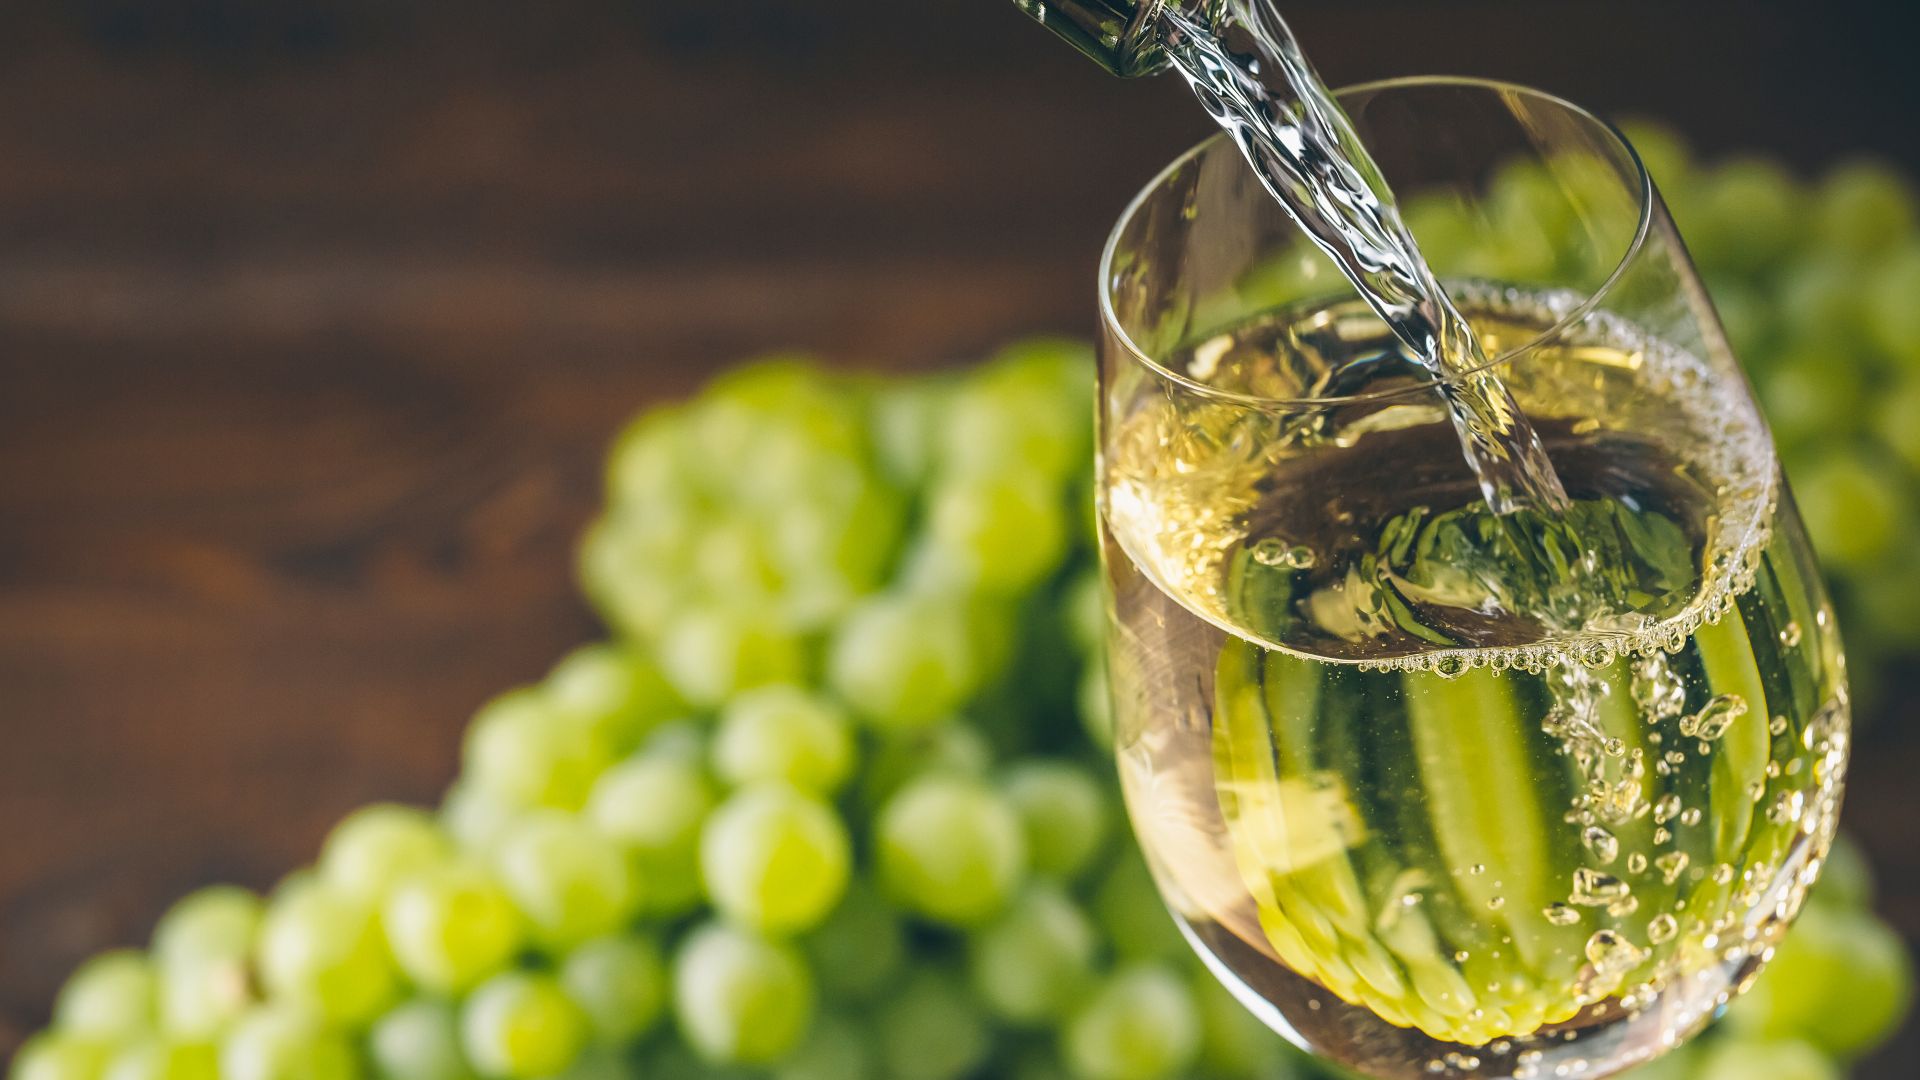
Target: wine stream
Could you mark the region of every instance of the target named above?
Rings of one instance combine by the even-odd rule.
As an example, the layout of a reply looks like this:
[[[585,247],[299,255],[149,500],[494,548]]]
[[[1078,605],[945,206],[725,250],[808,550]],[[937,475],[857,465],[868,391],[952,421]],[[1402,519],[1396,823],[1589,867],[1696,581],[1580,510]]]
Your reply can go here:
[[[1530,423],[1493,371],[1473,332],[1422,257],[1376,165],[1269,0],[1231,0],[1232,17],[1217,31],[1171,3],[1162,9],[1160,29],[1163,48],[1211,115],[1231,135],[1268,191],[1349,280],[1394,334],[1432,372],[1487,504],[1499,514],[1530,507],[1549,512],[1565,510],[1568,498]]]

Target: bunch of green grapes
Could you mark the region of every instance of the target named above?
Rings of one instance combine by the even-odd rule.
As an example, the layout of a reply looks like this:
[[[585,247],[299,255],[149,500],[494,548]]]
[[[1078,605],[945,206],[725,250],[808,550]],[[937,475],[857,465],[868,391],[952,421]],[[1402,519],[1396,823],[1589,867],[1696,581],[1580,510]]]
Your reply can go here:
[[[370,806],[339,824],[316,861],[264,897],[222,885],[188,896],[161,918],[149,949],[110,952],[85,963],[56,1000],[52,1024],[15,1056],[15,1080],[441,1080],[650,1077],[791,1080],[1284,1080],[1314,1071],[1205,975],[1178,937],[1125,830],[1104,749],[1103,621],[1091,550],[1091,360],[1082,345],[1037,341],[1008,349],[972,373],[904,381],[835,377],[799,361],[768,361],[724,376],[694,401],[640,417],[612,450],[606,509],[581,546],[582,581],[616,636],[567,655],[541,683],[503,693],[472,720],[459,778],[437,810]],[[1647,1072],[1709,1080],[1822,1080],[1897,1024],[1912,984],[1903,950],[1866,911],[1864,873],[1843,849],[1815,905],[1723,1029]],[[1822,211],[1823,228],[1854,236],[1853,211]]]
[[[370,806],[337,826],[316,861],[264,897],[221,885],[186,897],[160,920],[149,949],[113,951],[85,963],[58,997],[51,1027],[24,1046],[11,1067],[17,1080],[289,1080],[661,1077],[877,1078],[1275,1076],[1289,1069],[1286,1053],[1188,959],[1123,836],[1114,789],[1077,709],[1100,624],[1089,549],[1090,355],[1079,344],[1042,342],[1012,348],[968,376],[887,382],[829,376],[799,362],[766,362],[721,378],[696,401],[641,417],[612,451],[607,508],[582,545],[582,579],[619,638],[569,654],[541,683],[508,691],[479,711],[466,735],[462,773],[438,810]]]

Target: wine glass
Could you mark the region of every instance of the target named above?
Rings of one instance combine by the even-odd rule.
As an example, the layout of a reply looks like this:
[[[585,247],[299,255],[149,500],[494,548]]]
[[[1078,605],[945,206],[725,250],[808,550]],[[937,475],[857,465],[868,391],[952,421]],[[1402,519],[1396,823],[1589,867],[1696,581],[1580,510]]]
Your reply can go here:
[[[1173,918],[1212,971],[1263,1021],[1301,1047],[1375,1077],[1601,1077],[1658,1055],[1695,1033],[1757,974],[1817,875],[1835,828],[1849,741],[1844,663],[1828,602],[1758,409],[1659,194],[1621,134],[1570,103],[1517,85],[1420,78],[1361,86],[1338,95],[1381,167],[1430,263],[1479,334],[1494,372],[1528,415],[1574,505],[1564,513],[1487,511],[1434,384],[1291,223],[1223,136],[1202,143],[1153,180],[1121,217],[1103,257],[1099,484],[1118,762],[1133,824]]]

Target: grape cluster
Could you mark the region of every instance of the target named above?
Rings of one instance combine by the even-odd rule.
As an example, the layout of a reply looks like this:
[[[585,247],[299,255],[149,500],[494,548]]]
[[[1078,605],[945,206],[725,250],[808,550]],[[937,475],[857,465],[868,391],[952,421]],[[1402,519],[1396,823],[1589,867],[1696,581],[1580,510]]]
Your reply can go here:
[[[337,826],[316,861],[264,897],[223,885],[193,893],[161,918],[148,950],[109,952],[83,965],[11,1068],[15,1080],[440,1080],[649,1077],[793,1080],[1223,1080],[1304,1076],[1317,1068],[1261,1026],[1202,971],[1178,938],[1126,833],[1102,743],[1105,691],[1096,650],[1104,629],[1091,543],[1089,358],[1083,346],[1047,340],[1015,346],[969,374],[891,381],[828,375],[798,360],[767,361],[722,377],[695,401],[642,416],[611,452],[606,509],[581,545],[581,579],[616,639],[575,650],[537,684],[503,693],[472,719],[459,778],[437,810],[369,806]],[[1823,546],[1848,583],[1892,564],[1863,505],[1885,511],[1881,528],[1903,536],[1914,435],[1890,410],[1920,410],[1919,368],[1875,409],[1855,408],[1920,335],[1880,283],[1920,274],[1905,188],[1873,169],[1838,172],[1815,199],[1762,165],[1695,173],[1655,132],[1641,137],[1699,239],[1697,243],[1779,421],[1795,378],[1833,393],[1819,355],[1863,327],[1860,398],[1810,407],[1804,435],[1780,423],[1817,533],[1843,529],[1854,548]],[[1712,1080],[1824,1079],[1899,1020],[1912,982],[1898,939],[1866,913],[1865,870],[1843,845],[1802,926],[1718,1032],[1645,1071]],[[1834,416],[1884,413],[1870,435],[1821,433]],[[1741,307],[1773,268],[1795,298]],[[1895,449],[1899,464],[1876,465],[1857,449],[1870,436]]]
[[[540,683],[501,694],[472,719],[460,776],[436,812],[385,804],[360,810],[334,829],[317,860],[264,898],[224,885],[186,897],[160,920],[150,950],[109,952],[80,968],[58,1000],[52,1027],[25,1046],[12,1067],[18,1080],[440,1080],[622,1076],[949,1080],[970,1076],[1130,1078],[1277,1075],[1291,1058],[1188,960],[1123,833],[1115,794],[1075,708],[1100,687],[1085,658],[1101,632],[1089,529],[1090,359],[1082,345],[1039,341],[1014,348],[967,376],[891,383],[828,375],[796,361],[764,362],[719,379],[698,401],[640,418],[612,450],[606,511],[581,545],[584,586],[619,637],[569,654]]]

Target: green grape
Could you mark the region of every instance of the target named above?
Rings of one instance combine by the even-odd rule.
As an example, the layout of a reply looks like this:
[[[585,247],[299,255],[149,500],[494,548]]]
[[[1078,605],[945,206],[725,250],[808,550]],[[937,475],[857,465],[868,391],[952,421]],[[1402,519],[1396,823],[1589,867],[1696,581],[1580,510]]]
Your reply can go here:
[[[1284,1080],[1299,1075],[1300,1054],[1259,1020],[1217,980],[1203,970],[1188,981],[1200,1022],[1201,1040],[1198,1063],[1206,1074],[1223,1077],[1257,1077],[1263,1080]]]
[[[765,1080],[765,1070],[710,1062],[680,1040],[658,1040],[633,1072],[641,1077],[677,1080]]]
[[[9,1080],[100,1080],[113,1054],[114,1048],[112,1043],[62,1032],[44,1032],[28,1040],[18,1051],[10,1067]]]
[[[512,826],[502,838],[494,857],[500,882],[530,925],[535,939],[549,949],[562,950],[620,928],[637,909],[641,899],[638,876],[616,843],[584,822],[553,810],[531,813]]]
[[[1195,1061],[1200,1048],[1201,1023],[1191,995],[1180,979],[1164,968],[1150,966],[1127,969],[1113,976],[1073,1018],[1064,1032],[1063,1045],[1070,1068],[1084,1080],[1151,1080],[1178,1075]]]
[[[743,788],[723,803],[705,823],[700,844],[702,877],[715,906],[728,917],[762,932],[781,934],[806,930],[823,919],[844,894],[851,866],[851,845],[843,822],[830,806],[783,783]]]
[[[1744,358],[1760,357],[1769,348],[1773,332],[1773,309],[1756,288],[1736,279],[1710,276],[1707,281],[1708,291],[1735,353]]]
[[[963,605],[975,691],[985,685],[997,674],[1007,670],[1017,650],[1026,644],[1026,629],[1022,624],[1023,613],[1016,596],[996,594],[976,594],[967,598]]]
[[[888,987],[905,966],[908,946],[898,914],[864,883],[855,880],[831,915],[808,935],[803,943],[823,990],[829,996],[860,1002],[869,1000]]]
[[[636,756],[676,758],[690,763],[703,764],[707,756],[708,726],[703,720],[692,718],[684,718],[662,725],[645,740]]]
[[[466,853],[484,855],[492,850],[501,836],[523,810],[468,780],[458,780],[447,790],[439,812],[442,825],[458,847]]]
[[[696,905],[704,896],[698,868],[698,846],[701,827],[716,801],[710,785],[698,764],[698,745],[691,754],[661,751],[650,746],[649,750],[610,769],[595,786],[588,804],[589,818],[600,831],[631,851],[645,885],[645,911],[657,915],[677,915]]]
[[[668,494],[684,491],[698,462],[685,440],[685,407],[670,406],[652,409],[628,424],[617,436],[609,453],[607,473],[607,498],[610,505],[618,506],[624,503],[653,503]]]
[[[399,984],[372,905],[314,878],[288,881],[271,900],[261,925],[258,947],[258,970],[266,992],[284,1001],[314,1010],[320,1017],[339,1025],[354,1026],[370,1021],[393,1000]]]
[[[572,1065],[586,1046],[590,1032],[587,1017],[550,975],[517,971],[498,975],[480,986],[463,1004],[459,1020],[460,1040],[467,1060],[484,1076],[507,1078],[539,1078],[558,1073]]]
[[[1422,192],[1402,202],[1402,216],[1428,264],[1442,277],[1458,276],[1477,267],[1472,261],[1479,256],[1483,239],[1470,216],[1457,198],[1447,194]],[[1279,303],[1300,300],[1306,295],[1303,284],[1290,282],[1282,295],[1276,298]],[[1294,258],[1281,259],[1282,265],[1297,266],[1301,260]]]
[[[251,952],[262,916],[263,904],[256,894],[236,886],[216,885],[200,889],[176,902],[159,920],[152,935],[152,951],[157,962],[163,965],[211,957],[224,959],[247,957]]]
[[[210,1038],[222,1032],[254,1003],[248,956],[242,954],[233,956],[190,956],[166,960],[159,969],[158,999],[161,1028],[169,1034],[189,1038]]]
[[[853,768],[855,749],[851,726],[843,709],[833,702],[788,684],[759,688],[737,697],[726,706],[712,745],[715,772],[726,782],[737,785],[763,781],[783,781],[802,789],[829,796],[843,784]]]
[[[219,1074],[222,1080],[356,1080],[361,1074],[355,1054],[342,1036],[330,1030],[312,1013],[288,1004],[259,1006],[240,1019],[223,1040],[219,1052]]]
[[[832,640],[828,664],[832,689],[878,729],[897,731],[924,727],[953,713],[977,687],[977,668],[967,610],[961,603],[948,599],[883,594],[866,600],[846,617]]]
[[[1104,932],[1116,954],[1126,960],[1166,959],[1186,955],[1185,944],[1160,897],[1144,860],[1130,843],[1125,852],[1111,867],[1097,889],[1092,907],[1097,923]]]
[[[1038,336],[1006,344],[970,375],[975,385],[1000,393],[1030,395],[1053,412],[1056,424],[1084,441],[1090,437],[1093,424],[1095,371],[1095,357],[1087,341],[1061,336]],[[1088,464],[1085,458],[1071,458],[1066,465],[1070,471]]]
[[[1920,476],[1920,372],[1904,376],[1890,391],[1877,395],[1871,415],[1874,433],[1904,462],[1913,475]]]
[[[1066,762],[1035,760],[1013,766],[1003,781],[1003,790],[1022,821],[1034,872],[1071,880],[1087,867],[1102,848],[1112,812],[1103,787],[1086,769]]]
[[[1874,873],[1871,864],[1859,844],[1846,834],[1836,836],[1822,864],[1819,880],[1810,895],[1813,900],[1825,906],[1843,911],[1864,911],[1872,906],[1875,889]]]
[[[1868,330],[1873,342],[1886,356],[1913,366],[1920,361],[1920,307],[1912,299],[1920,294],[1920,243],[1910,240],[1896,252],[1890,253],[1869,277],[1864,298]]]
[[[987,366],[967,379],[949,401],[939,445],[939,460],[951,476],[1034,474],[1050,478],[1064,477],[1083,466],[1089,454],[1088,435],[1092,410],[1088,396],[1093,382],[1091,353],[1083,342],[1039,338],[1009,346]]]
[[[1804,195],[1795,179],[1777,164],[1763,159],[1747,158],[1727,162],[1701,180],[1680,223],[1690,240],[1690,248],[1705,267],[1729,269],[1746,275],[1762,272],[1796,245],[1805,216]]]
[[[858,409],[849,382],[826,375],[806,358],[782,357],[741,365],[714,379],[688,416],[689,434],[698,457],[696,463],[716,485],[750,496],[764,483],[753,471],[727,467],[735,461],[754,461],[775,472],[782,463],[804,452],[854,453],[863,440],[857,424]]]
[[[153,967],[143,953],[131,949],[106,952],[86,961],[68,980],[54,1004],[53,1024],[71,1034],[105,1040],[128,1037],[152,1030],[156,1021],[156,981]]]
[[[1718,1042],[1705,1052],[1697,1071],[1691,1075],[1695,1080],[1843,1080],[1841,1069],[1814,1047],[1804,1042],[1788,1039],[1765,1042]]]
[[[729,469],[726,480],[729,515],[758,526],[770,523],[781,509],[794,509],[808,505],[821,510],[850,510],[857,496],[875,477],[860,448],[818,445],[803,427],[777,422],[763,426],[746,452],[755,465],[752,469]],[[797,570],[802,578],[836,568],[823,565],[804,566],[781,561],[782,539],[774,529],[763,533],[767,553],[773,557],[776,568]],[[870,522],[892,530],[899,523],[870,518]]]
[[[1052,1047],[1028,1046],[1020,1051],[1004,1072],[1008,1080],[1070,1080],[1070,1075]],[[1002,1072],[994,1072],[997,1078]],[[1258,1080],[1270,1080],[1261,1076]]]
[[[1852,357],[1816,346],[1801,346],[1780,357],[1758,380],[1758,388],[1771,429],[1783,449],[1789,450],[1848,431],[1866,407],[1867,393],[1862,369]]]
[[[691,507],[648,508],[645,512],[613,510],[588,528],[579,547],[577,574],[584,594],[607,622],[627,636],[645,639],[657,634],[674,614],[692,602],[692,585],[686,569],[699,528],[699,512]],[[674,518],[685,519],[679,526],[673,523]]]
[[[1866,1051],[1882,1040],[1905,1014],[1913,992],[1913,965],[1899,936],[1868,914],[1837,911],[1816,904],[1807,908],[1750,991],[1727,1012],[1730,1028],[1764,1038],[1805,1038],[1829,1053],[1844,1058]]]
[[[1050,1021],[1068,1010],[1091,977],[1097,938],[1089,920],[1062,891],[1047,884],[1030,887],[1005,914],[976,935],[970,944],[969,969],[973,991],[998,1018],[1016,1025],[1031,1026]]]
[[[1867,570],[1891,551],[1903,534],[1908,515],[1906,496],[1892,476],[1867,458],[1851,452],[1830,452],[1809,460],[1803,458],[1791,472],[1793,490],[1813,544],[1823,563],[1838,569],[1852,571]]]
[[[507,891],[484,867],[467,861],[434,866],[400,883],[383,905],[382,916],[388,946],[401,971],[416,985],[436,993],[456,994],[466,991],[511,962],[523,944],[527,928]]]
[[[876,810],[910,781],[926,775],[943,774],[977,778],[985,776],[992,763],[993,749],[979,729],[967,722],[954,720],[922,729],[891,735],[875,748],[860,778],[862,804]]]
[[[1086,665],[1076,691],[1076,704],[1084,732],[1095,746],[1104,750],[1111,750],[1113,739],[1111,708],[1111,692],[1104,658],[1097,658]]]
[[[588,1048],[566,1069],[547,1080],[632,1080],[636,1075],[653,1076],[680,1076],[684,1074],[643,1072],[637,1073],[627,1054],[618,1048],[602,1046]]]
[[[791,948],[722,924],[708,924],[689,934],[673,962],[674,1010],[682,1034],[700,1056],[711,1062],[750,1065],[775,1063],[793,1051],[807,1032],[812,1017],[814,994],[811,978],[803,961]]]
[[[1859,159],[1834,168],[1819,186],[1814,229],[1822,248],[1852,256],[1869,256],[1881,252],[1912,234],[1915,222],[1914,192],[1903,176],[1881,162]]]
[[[773,559],[784,575],[795,616],[812,622],[837,615],[854,599],[881,586],[893,564],[905,525],[905,508],[901,497],[852,462],[842,462],[808,479],[797,489],[781,492],[767,523]]]
[[[938,486],[930,496],[923,576],[936,583],[975,587],[991,592],[1010,593],[1028,589],[1055,570],[1066,548],[1066,526],[1060,498],[1052,483],[1028,472],[1002,472],[950,480]]]
[[[389,1011],[371,1029],[367,1043],[368,1056],[377,1074],[385,1080],[470,1080],[474,1075],[462,1052],[458,1014],[451,1004],[428,998],[416,998]]]
[[[910,910],[934,920],[962,926],[977,925],[991,918],[1005,906],[1026,874],[1028,854],[1020,819],[1007,800],[979,782],[952,775],[930,775],[914,781],[890,799],[879,815],[876,828],[879,873],[888,890]]]
[[[719,373],[708,384],[702,396],[704,405],[726,404],[749,410],[754,419],[787,417],[821,427],[822,443],[831,443],[833,433],[840,432],[850,439],[856,435],[850,428],[854,412],[850,395],[855,388],[850,381],[822,370],[816,359],[803,353],[775,353],[750,359]]]
[[[524,807],[550,806],[565,809],[579,808],[594,780],[610,763],[611,751],[595,732],[564,710],[557,708],[536,690],[523,688],[497,697],[476,715],[465,737],[463,783],[470,783],[509,805]]]
[[[102,1075],[102,1080],[220,1080],[217,1048],[213,1043],[151,1037],[133,1044],[114,1056]]]
[[[1075,576],[1067,595],[1067,630],[1076,647],[1085,655],[1098,655],[1104,650],[1108,625],[1105,586],[1098,572],[1088,571]]]
[[[662,1077],[684,1078],[688,1080],[768,1080],[768,1071],[763,1068],[708,1060],[698,1049],[686,1045],[682,1039],[655,1040],[653,1052],[646,1055],[636,1072],[648,1078]]]
[[[860,1032],[841,1018],[826,1016],[815,1020],[806,1039],[795,1052],[773,1070],[771,1080],[872,1080],[875,1076],[874,1056]]]
[[[611,1043],[628,1043],[648,1031],[664,1010],[667,998],[666,971],[657,947],[649,939],[631,934],[618,934],[586,942],[571,952],[563,961],[559,975],[562,986],[587,1017],[597,1037]]]
[[[1573,287],[1592,286],[1609,278],[1617,267],[1622,254],[1615,245],[1599,241],[1594,221],[1610,219],[1615,227],[1630,227],[1637,223],[1639,208],[1637,196],[1622,189],[1620,168],[1609,154],[1590,150],[1570,150],[1556,154],[1547,164],[1553,183],[1552,197],[1564,210],[1560,233],[1553,238],[1557,264],[1550,280]]]
[[[911,379],[887,385],[874,396],[872,414],[869,424],[880,464],[890,478],[901,485],[920,486],[932,472],[938,440],[945,421],[945,412],[951,396],[951,379]]]
[[[235,886],[204,887],[176,902],[158,921],[152,937],[152,954],[156,966],[159,1024],[165,1032],[191,1040],[214,1037],[246,1010],[253,1000],[250,965],[265,907],[257,894]]]
[[[984,1016],[954,978],[935,968],[922,968],[912,973],[904,986],[881,1004],[876,1019],[883,1075],[893,1080],[957,1080],[974,1072],[992,1051],[992,1032]]]
[[[551,670],[542,685],[546,696],[560,708],[582,718],[615,754],[632,750],[654,727],[678,714],[683,707],[657,666],[631,651],[607,642],[578,647]]]
[[[1299,245],[1256,261],[1242,273],[1231,291],[1235,299],[1249,310],[1288,305],[1317,292],[1329,276],[1339,273],[1322,254],[1303,245]],[[1418,228],[1433,234],[1447,268],[1443,273],[1458,272],[1454,260],[1460,255],[1457,248],[1447,246],[1451,238],[1427,227],[1427,223],[1434,215],[1432,201],[1416,196],[1411,202],[1412,215],[1421,219]]]
[[[1565,239],[1576,226],[1575,212],[1556,177],[1540,164],[1518,160],[1495,174],[1489,188],[1485,212],[1493,228],[1490,250],[1491,264],[1475,268],[1482,273],[1511,280],[1555,280],[1557,253],[1567,246]]]
[[[692,572],[702,594],[709,597],[720,597],[737,602],[744,600],[758,606],[784,593],[787,583],[781,567],[776,564],[771,539],[753,520],[722,515],[703,527],[701,541],[692,554]]]
[[[333,889],[376,903],[402,877],[445,860],[453,854],[449,839],[429,813],[415,808],[389,804],[373,804],[349,814],[327,837],[317,865],[321,876]]]
[[[703,608],[676,617],[663,633],[660,645],[661,664],[669,680],[683,699],[700,706],[714,706],[739,691],[770,683],[796,681],[804,675],[805,659],[801,645],[788,628],[768,613],[737,608]]]
[[[1797,261],[1783,268],[1772,293],[1780,321],[1792,335],[1822,351],[1843,353],[1841,360],[1851,368],[1863,367],[1859,344],[1866,332],[1863,296],[1868,286],[1861,267],[1856,261],[1828,258]]]
[[[1673,129],[1657,122],[1645,119],[1630,119],[1620,123],[1620,128],[1640,158],[1646,170],[1663,192],[1670,196],[1683,190],[1691,183],[1693,166],[1690,153],[1683,139]]]
[[[1900,652],[1920,646],[1920,621],[1913,617],[1916,606],[1920,606],[1920,567],[1903,557],[1897,547],[1888,560],[1871,570],[1866,580],[1844,594],[1845,629],[1850,633],[1859,628],[1866,629],[1864,646],[1886,652]],[[1857,667],[1850,665],[1850,684],[1856,696],[1869,695],[1872,680],[1883,673],[1879,664],[1873,662],[1874,654],[1863,648],[1851,653]]]

